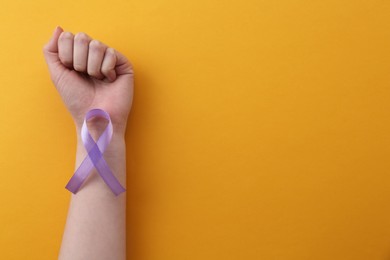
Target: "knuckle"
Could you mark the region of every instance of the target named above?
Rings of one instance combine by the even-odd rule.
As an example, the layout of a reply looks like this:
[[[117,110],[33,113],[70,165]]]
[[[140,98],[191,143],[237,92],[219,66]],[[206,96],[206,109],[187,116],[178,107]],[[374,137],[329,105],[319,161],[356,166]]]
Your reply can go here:
[[[77,33],[74,38],[75,41],[82,43],[89,43],[90,39],[90,37],[86,34],[82,32],[78,33]]]
[[[65,39],[65,41],[70,39],[74,39],[72,38],[74,37],[72,33],[68,32],[65,32],[61,33],[61,34],[59,38],[60,41],[64,41]]]
[[[115,57],[115,49],[111,48],[113,47],[108,47],[107,49],[107,53],[111,56]]]
[[[90,48],[93,50],[101,51],[105,49],[105,45],[99,41],[97,40],[92,40],[90,43]]]

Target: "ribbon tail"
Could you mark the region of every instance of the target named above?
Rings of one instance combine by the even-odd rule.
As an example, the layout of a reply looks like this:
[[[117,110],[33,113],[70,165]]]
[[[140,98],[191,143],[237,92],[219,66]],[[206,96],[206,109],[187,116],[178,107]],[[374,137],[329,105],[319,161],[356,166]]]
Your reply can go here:
[[[90,158],[87,156],[80,165],[65,187],[67,189],[73,193],[76,194],[86,179],[93,168],[93,164]]]
[[[117,196],[127,190],[119,183],[119,182],[114,175],[110,169],[110,168],[103,157],[103,155],[96,144],[94,146],[88,154],[92,162],[97,170],[99,174],[107,185],[108,185],[112,192]]]

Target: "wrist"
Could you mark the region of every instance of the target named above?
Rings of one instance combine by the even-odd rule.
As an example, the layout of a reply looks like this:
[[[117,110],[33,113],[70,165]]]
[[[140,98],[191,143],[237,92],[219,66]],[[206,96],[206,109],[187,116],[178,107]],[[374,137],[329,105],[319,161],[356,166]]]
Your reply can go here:
[[[114,175],[125,188],[126,180],[126,145],[124,136],[122,133],[114,132],[111,138],[111,140],[106,147],[104,151],[102,149],[103,156],[107,164]],[[81,137],[80,131],[81,127],[78,127],[77,132],[77,136],[76,165],[76,169],[80,166],[83,160],[88,156],[88,152],[85,146]],[[96,143],[101,134],[96,128],[92,128],[92,134],[90,129],[89,130],[93,137]],[[109,189],[103,189],[101,185],[104,183],[102,182],[91,181],[90,186],[100,186],[99,190],[105,192]],[[105,130],[103,128],[102,132]],[[96,169],[94,171],[96,174]]]
[[[109,144],[104,152],[105,157],[111,158],[115,158],[121,154],[126,151],[125,139],[124,134],[114,132],[112,136],[111,140]],[[80,131],[78,131],[77,134],[77,153],[81,153],[84,157],[85,156],[86,152],[81,136]],[[97,132],[93,131],[95,132],[90,132],[95,141],[99,138],[100,134],[96,134]]]
[[[98,117],[97,117],[89,119],[86,123],[87,123],[87,127],[89,132],[95,141],[97,141],[97,140],[104,131],[106,129],[108,122],[106,119]],[[126,125],[124,124],[116,124],[112,121],[113,127],[113,134],[112,139],[124,139],[126,129]],[[81,140],[81,134],[82,124],[84,123],[79,123],[75,122],[77,136],[78,140]]]

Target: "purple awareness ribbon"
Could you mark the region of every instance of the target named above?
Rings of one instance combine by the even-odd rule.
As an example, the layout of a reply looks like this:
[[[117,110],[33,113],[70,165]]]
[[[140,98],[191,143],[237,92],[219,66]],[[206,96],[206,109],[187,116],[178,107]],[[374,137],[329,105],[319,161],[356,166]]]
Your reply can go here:
[[[81,138],[88,154],[73,175],[66,186],[66,188],[73,193],[76,194],[90,173],[93,168],[95,168],[104,181],[116,196],[117,196],[126,190],[125,189],[114,176],[103,156],[103,154],[110,142],[113,134],[113,126],[109,115],[106,111],[99,109],[93,109],[88,111],[84,120],[81,131]],[[90,134],[86,122],[93,117],[102,117],[108,120],[108,124],[96,143]]]

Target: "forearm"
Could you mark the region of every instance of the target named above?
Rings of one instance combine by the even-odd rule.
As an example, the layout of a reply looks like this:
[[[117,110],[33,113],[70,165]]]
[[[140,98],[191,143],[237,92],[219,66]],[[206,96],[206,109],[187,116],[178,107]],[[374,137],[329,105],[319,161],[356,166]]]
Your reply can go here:
[[[66,259],[77,260],[92,259],[96,260],[103,259],[115,259],[117,260],[126,259],[126,193],[123,193],[116,197],[94,169],[79,191],[76,195],[72,194],[69,210],[59,257],[59,259],[68,260]],[[119,182],[125,187],[126,183],[126,156],[125,152],[126,148],[123,133],[114,133],[110,144],[104,153],[104,157]],[[86,152],[79,134],[76,157],[76,170],[86,156]]]

